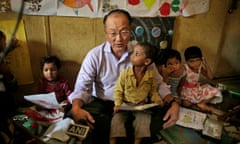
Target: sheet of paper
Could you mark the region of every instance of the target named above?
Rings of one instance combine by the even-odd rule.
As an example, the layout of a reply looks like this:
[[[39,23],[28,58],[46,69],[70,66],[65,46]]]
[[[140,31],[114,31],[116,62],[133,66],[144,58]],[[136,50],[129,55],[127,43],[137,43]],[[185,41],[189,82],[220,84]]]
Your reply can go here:
[[[61,141],[66,142],[69,140],[70,136],[69,137],[66,133],[66,131],[70,124],[74,124],[74,121],[72,119],[68,118],[64,119],[63,120],[53,124],[51,124],[44,134],[43,136],[43,140],[46,141],[52,138],[55,139],[57,139]]]
[[[57,109],[61,108],[61,106],[58,102],[56,98],[56,96],[54,92],[50,92],[52,93],[42,94],[37,94],[24,96],[24,99],[31,102],[35,104],[43,107],[49,109]]]
[[[123,110],[135,111],[138,110],[143,110],[159,105],[155,103],[141,105],[135,106],[128,105],[124,103],[120,106],[120,108],[118,109]]]

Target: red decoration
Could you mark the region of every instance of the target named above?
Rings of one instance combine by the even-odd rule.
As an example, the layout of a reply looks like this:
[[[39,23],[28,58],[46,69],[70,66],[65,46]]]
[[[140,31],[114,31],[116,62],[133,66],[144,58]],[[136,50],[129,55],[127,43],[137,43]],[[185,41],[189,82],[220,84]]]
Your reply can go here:
[[[163,3],[159,10],[161,15],[166,16],[168,16],[170,13],[170,7],[171,9],[170,3],[164,2],[166,3]]]
[[[36,123],[32,123],[31,126],[33,128],[37,128],[37,124]]]
[[[128,0],[128,3],[132,5],[138,5],[140,2],[140,0]]]

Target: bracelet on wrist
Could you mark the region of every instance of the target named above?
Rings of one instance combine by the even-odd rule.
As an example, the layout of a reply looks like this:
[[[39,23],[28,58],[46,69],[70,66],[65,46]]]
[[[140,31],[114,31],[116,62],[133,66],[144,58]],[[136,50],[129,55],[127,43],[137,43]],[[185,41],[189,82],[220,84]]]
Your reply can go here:
[[[171,99],[168,103],[168,105],[172,105],[172,103],[177,102],[175,103],[180,104],[180,102],[175,98]]]

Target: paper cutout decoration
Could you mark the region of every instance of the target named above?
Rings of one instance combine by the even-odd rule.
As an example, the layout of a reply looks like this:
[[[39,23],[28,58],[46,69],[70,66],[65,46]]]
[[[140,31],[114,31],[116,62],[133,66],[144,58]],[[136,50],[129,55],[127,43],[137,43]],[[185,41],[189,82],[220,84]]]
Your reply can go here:
[[[155,4],[156,0],[143,0],[143,2],[148,9],[153,8],[151,7]],[[128,4],[135,6],[139,5],[141,2],[140,0],[128,0]]]
[[[112,4],[111,5],[110,0],[102,0],[101,2],[102,6],[101,4],[101,9],[99,13],[100,15],[100,12],[104,12],[102,13],[108,12],[119,7],[118,6],[117,4]]]
[[[208,11],[209,9],[209,5],[210,1],[208,0],[183,0],[184,7],[182,13],[183,16],[187,17],[198,14],[204,13]]]
[[[144,2],[145,4],[148,9],[153,8],[151,7],[155,4],[156,0],[144,0]]]
[[[141,26],[137,26],[135,30],[136,35],[138,36],[142,36],[144,33],[144,28]]]
[[[58,4],[58,0],[23,0],[24,4],[24,9],[23,13],[25,14],[32,15],[56,15],[57,13]],[[17,12],[19,12],[21,7],[22,0],[10,0],[11,4],[11,7],[12,11]]]
[[[158,0],[140,0],[139,3],[135,4],[135,2],[134,5],[132,4],[133,2],[129,2],[131,0],[128,0],[128,3],[127,3],[125,7],[126,7],[126,8],[132,16],[145,17],[151,16],[152,17],[159,16],[159,12],[158,11],[160,3],[160,1]]]
[[[62,16],[74,16],[91,17],[98,17],[98,0],[59,0],[58,5],[57,15]]]
[[[182,4],[180,0],[162,0],[160,6],[159,10],[160,16],[166,17],[169,16],[176,16],[181,15],[182,11]]]
[[[64,2],[63,3],[68,6],[74,8],[81,8],[85,6],[86,4],[90,9],[92,11],[93,11],[93,7],[91,3],[91,0],[64,0]]]
[[[130,16],[139,17],[153,17],[157,16],[166,17],[172,17],[181,15],[186,17],[207,12],[209,10],[209,6],[210,0],[100,0],[102,1],[96,0],[23,0],[24,4],[25,4],[24,9],[24,14],[35,15],[48,15],[71,16],[94,17],[102,17],[108,12],[116,8],[125,9],[132,15]],[[18,0],[0,0],[0,12],[9,10],[9,5],[11,5],[11,10],[15,12],[19,12],[22,1]]]
[[[138,5],[140,2],[140,0],[128,0],[128,3],[132,5]]]
[[[162,30],[158,27],[154,26],[152,29],[151,33],[154,38],[156,38],[160,37],[161,31]]]
[[[161,3],[159,9],[159,15],[163,17],[176,16],[182,15],[183,16],[187,17],[198,14],[204,13],[208,11],[209,9],[209,5],[210,1],[208,0],[161,0]]]
[[[11,10],[10,1],[8,0],[0,0],[0,13],[3,12],[10,12]]]
[[[78,14],[78,9],[83,7],[87,5],[93,13],[93,10],[94,12],[93,7],[91,3],[91,0],[64,0],[63,3],[63,4],[72,8],[73,8],[74,11],[77,16]]]

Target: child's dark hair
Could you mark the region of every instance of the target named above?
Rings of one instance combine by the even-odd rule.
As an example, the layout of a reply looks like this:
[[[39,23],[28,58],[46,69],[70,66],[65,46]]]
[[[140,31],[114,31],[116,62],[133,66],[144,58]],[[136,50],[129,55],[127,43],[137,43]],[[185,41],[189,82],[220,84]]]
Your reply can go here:
[[[0,30],[0,38],[6,38],[6,37],[5,33]]]
[[[184,55],[186,61],[187,61],[192,58],[202,58],[202,53],[200,48],[196,46],[192,46],[190,47],[189,47],[185,50]]]
[[[168,48],[170,49],[166,49],[163,51],[163,55],[162,62],[166,67],[168,59],[173,58],[175,58],[180,61],[178,62],[181,62],[181,56],[180,52],[174,49],[172,49]]]
[[[104,16],[103,21],[104,26],[106,26],[106,22],[109,16],[115,13],[121,13],[124,14],[128,19],[130,25],[132,21],[131,15],[129,14],[130,13],[125,10],[121,9],[115,9],[109,12],[109,13]]]
[[[156,60],[156,53],[157,47],[156,47],[153,45],[147,42],[140,42],[135,45],[138,45],[144,48],[145,53],[147,58],[151,59],[151,63],[154,62],[155,58]]]
[[[46,56],[42,58],[40,62],[40,69],[43,70],[43,67],[45,63],[54,63],[56,65],[57,69],[60,69],[61,65],[61,63],[58,57],[56,56]]]

